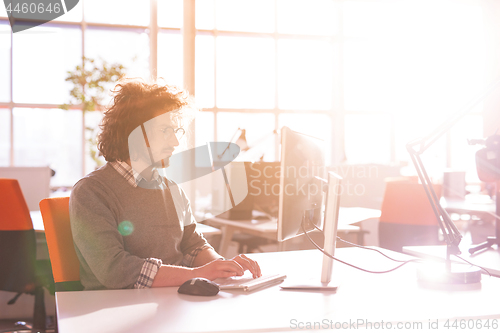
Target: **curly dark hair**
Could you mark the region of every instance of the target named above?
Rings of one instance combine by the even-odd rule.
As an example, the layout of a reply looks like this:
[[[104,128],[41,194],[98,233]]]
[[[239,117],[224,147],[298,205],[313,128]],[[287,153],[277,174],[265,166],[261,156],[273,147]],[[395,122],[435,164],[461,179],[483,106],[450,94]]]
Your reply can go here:
[[[104,112],[104,116],[100,125],[101,132],[97,135],[97,147],[101,153],[108,162],[117,161],[125,161],[129,158],[128,139],[131,132],[137,127],[158,115],[158,111],[171,112],[177,112],[181,118],[183,110],[193,104],[187,92],[174,86],[156,84],[158,83],[149,84],[137,79],[127,79],[118,83],[113,91],[115,95],[111,106]]]

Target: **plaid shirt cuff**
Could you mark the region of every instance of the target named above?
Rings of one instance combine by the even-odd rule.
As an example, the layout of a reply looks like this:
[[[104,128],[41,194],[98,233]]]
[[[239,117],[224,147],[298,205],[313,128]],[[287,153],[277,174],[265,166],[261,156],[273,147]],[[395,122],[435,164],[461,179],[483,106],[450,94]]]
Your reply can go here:
[[[134,288],[139,289],[146,288],[150,288],[157,273],[162,263],[161,259],[149,258],[144,263],[141,270],[139,277],[137,281],[134,285]]]
[[[206,244],[202,246],[197,248],[184,256],[183,258],[182,265],[188,267],[193,267],[193,264],[196,257],[201,251],[208,248],[212,248],[212,246]]]

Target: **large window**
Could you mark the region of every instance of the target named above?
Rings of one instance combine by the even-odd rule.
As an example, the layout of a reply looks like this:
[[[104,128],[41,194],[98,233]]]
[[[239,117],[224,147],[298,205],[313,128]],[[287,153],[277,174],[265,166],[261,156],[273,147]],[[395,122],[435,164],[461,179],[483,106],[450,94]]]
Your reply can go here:
[[[328,163],[405,163],[410,160],[405,148],[407,141],[426,134],[478,93],[487,85],[484,14],[480,1],[438,0],[196,0],[195,21],[195,98],[201,111],[196,124],[195,143],[230,140],[241,129],[245,129],[251,150],[242,155],[244,159],[279,160],[279,136],[272,133],[284,126],[325,139]],[[0,5],[0,166],[48,165],[57,171],[52,186],[70,185],[95,166],[82,146],[83,127],[99,123],[99,113],[88,114],[84,122],[80,110],[62,111],[57,106],[69,101],[68,86],[64,80],[66,72],[81,62],[83,56],[119,62],[127,67],[129,76],[146,78],[162,77],[168,83],[184,86],[183,0],[81,0],[74,10],[51,22],[12,36],[4,8]],[[427,154],[431,165],[441,170],[446,166],[472,170],[474,149],[466,146],[466,138],[482,137],[482,108],[478,107]]]
[[[345,144],[347,160],[360,163],[373,162],[383,163],[409,161],[405,146],[409,141],[428,134],[482,91],[487,85],[485,69],[486,50],[483,12],[479,1],[430,1],[408,0],[404,1],[344,1],[343,6],[343,30],[344,36],[343,59],[345,126],[346,140]],[[467,128],[455,128],[452,135],[444,136],[424,157],[442,173],[444,166],[474,171],[474,153],[467,147],[466,138],[482,138],[481,108],[477,108],[472,116],[468,118]],[[446,146],[452,153],[446,155]]]
[[[333,114],[340,111],[334,109],[334,101],[339,93],[334,90],[334,82],[338,81],[334,68],[338,67],[340,21],[339,16],[340,1],[317,0],[313,1],[223,0],[196,1],[196,96],[205,113],[213,113],[215,121],[214,140],[228,141],[242,129],[246,129],[246,138],[251,149],[243,155],[243,159],[272,161],[279,160],[279,135],[274,135],[283,126],[325,139],[328,161],[332,162],[332,134]]]

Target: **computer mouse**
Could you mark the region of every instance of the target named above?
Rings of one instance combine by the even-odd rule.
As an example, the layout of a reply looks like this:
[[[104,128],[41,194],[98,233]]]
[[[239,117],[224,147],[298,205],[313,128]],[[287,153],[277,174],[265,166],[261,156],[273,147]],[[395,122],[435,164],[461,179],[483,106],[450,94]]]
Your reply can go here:
[[[194,278],[189,280],[188,280],[181,285],[178,289],[178,293],[190,295],[201,296],[212,296],[217,295],[220,289],[217,284],[207,279],[203,278]]]

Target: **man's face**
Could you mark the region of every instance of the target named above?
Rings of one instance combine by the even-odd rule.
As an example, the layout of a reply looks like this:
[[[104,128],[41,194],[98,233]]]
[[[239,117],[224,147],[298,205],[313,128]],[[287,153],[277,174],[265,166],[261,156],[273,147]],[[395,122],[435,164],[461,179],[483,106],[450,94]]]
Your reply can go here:
[[[160,168],[168,166],[169,159],[172,155],[175,149],[179,144],[179,138],[183,133],[183,129],[179,129],[179,123],[171,112],[159,113],[156,116],[135,129],[129,136],[129,151],[131,158],[132,167],[138,172],[152,166]]]

